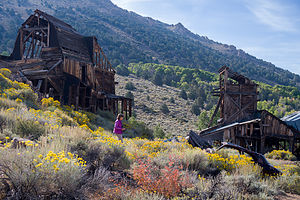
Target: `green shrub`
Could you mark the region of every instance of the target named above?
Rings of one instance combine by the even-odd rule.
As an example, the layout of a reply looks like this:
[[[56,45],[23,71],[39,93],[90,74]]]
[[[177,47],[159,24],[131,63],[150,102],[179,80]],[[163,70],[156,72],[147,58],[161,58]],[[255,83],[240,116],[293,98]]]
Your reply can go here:
[[[199,114],[200,116],[200,107],[198,105],[194,104],[193,103],[191,110],[192,113],[198,116]]]
[[[125,89],[130,90],[131,90],[131,91],[136,89],[136,88],[132,82],[127,82],[125,86]]]
[[[89,144],[87,151],[86,149],[86,154],[83,158],[89,163],[90,163],[89,168],[89,173],[93,173],[98,169],[102,167],[111,171],[121,171],[127,169],[129,169],[130,165],[130,162],[126,155],[124,148],[121,147],[117,145],[113,146],[104,145],[98,142],[94,142]]]
[[[28,120],[24,121],[22,120],[18,120],[16,123],[14,129],[13,127],[13,132],[16,134],[22,136],[20,137],[25,137],[30,139],[35,140],[37,139],[44,134],[46,130],[45,127],[46,126],[41,125],[38,121]]]
[[[37,152],[12,150],[0,151],[0,174],[1,172],[0,183],[5,183],[6,188],[0,188],[0,193],[5,192],[7,199],[20,199],[24,200],[37,199],[74,199],[79,195],[77,191],[80,185],[84,173],[83,172],[81,167],[74,165],[70,162],[68,164],[64,163],[61,163],[62,167],[57,171],[54,171],[54,169],[50,163],[41,169],[34,160],[37,159]],[[2,190],[6,189],[6,191]]]
[[[15,89],[11,88],[11,89],[5,91],[5,95],[6,94],[8,98],[15,100],[17,99],[21,99],[27,106],[35,108],[38,108],[37,102],[38,98],[37,94],[30,88]]]
[[[128,91],[125,95],[126,98],[134,99],[134,97],[133,93],[129,91],[129,93]]]
[[[99,115],[104,118],[112,121],[115,121],[115,117],[113,113],[108,111],[104,111],[98,110],[97,113],[97,115]]]
[[[1,73],[0,74],[0,91],[1,91],[8,88],[12,87],[13,85],[12,81],[11,81],[5,76]]]
[[[126,135],[128,134],[132,136],[130,137],[136,137],[152,139],[154,138],[153,131],[147,127],[145,123],[140,121],[138,121],[133,117],[131,117],[128,121],[129,129],[126,130]]]
[[[166,104],[162,104],[160,108],[161,112],[164,114],[168,114],[170,112],[167,105]]]
[[[122,64],[121,64],[117,66],[116,69],[117,74],[124,76],[128,76],[130,73],[130,72],[126,66]]]
[[[161,129],[160,125],[157,125],[154,130],[154,137],[157,138],[161,138],[161,139],[165,138],[166,135],[162,128]]]
[[[11,71],[9,69],[5,68],[1,68],[0,71],[0,73],[4,75],[5,77],[9,78],[11,75]]]
[[[279,177],[276,181],[276,185],[281,189],[285,191],[285,192],[292,193],[300,195],[300,176],[298,174],[294,174],[294,175],[287,176],[283,176]],[[270,186],[272,184],[271,182]]]
[[[175,103],[175,101],[174,97],[171,97],[170,99],[170,103]]]
[[[293,161],[297,160],[296,156],[291,153],[290,151],[282,150],[273,150],[273,151],[266,154],[265,153],[266,158],[281,160],[289,160]]]
[[[0,97],[0,108],[8,109],[9,108],[24,108],[25,106],[23,104],[19,103],[14,100],[8,99],[9,98],[4,98]]]
[[[181,90],[180,94],[179,95],[180,97],[186,100],[187,100],[188,96],[187,98],[187,94],[185,90]]]
[[[153,83],[158,86],[162,86],[163,84],[162,76],[161,76],[160,72],[157,71],[154,76],[153,79]]]

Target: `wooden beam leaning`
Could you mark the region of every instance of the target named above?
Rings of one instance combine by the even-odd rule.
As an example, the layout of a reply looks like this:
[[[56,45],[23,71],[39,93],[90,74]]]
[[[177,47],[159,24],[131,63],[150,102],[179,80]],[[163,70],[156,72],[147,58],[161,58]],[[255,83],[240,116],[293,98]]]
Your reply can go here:
[[[222,100],[222,96],[220,96],[215,110],[214,111],[214,112],[210,120],[208,127],[210,127],[212,124],[214,118],[218,111]]]
[[[48,74],[55,68],[60,64],[61,64],[63,60],[61,58],[59,61],[55,63],[51,68],[50,66],[50,70],[49,68],[47,75]]]
[[[57,85],[56,80],[55,82],[52,78],[48,77],[48,79],[50,83],[58,93],[62,93],[61,92],[62,89]]]
[[[48,21],[48,28],[47,32],[48,30],[47,35],[47,47],[51,46],[50,45],[50,24]]]

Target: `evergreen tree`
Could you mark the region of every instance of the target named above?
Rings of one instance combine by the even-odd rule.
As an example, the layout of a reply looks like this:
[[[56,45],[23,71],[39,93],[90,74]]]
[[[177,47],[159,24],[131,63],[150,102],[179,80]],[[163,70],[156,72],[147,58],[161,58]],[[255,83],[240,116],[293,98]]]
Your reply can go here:
[[[130,90],[135,90],[136,88],[132,82],[127,82],[125,86],[125,89]]]
[[[153,81],[153,82],[155,85],[162,86],[163,84],[163,82],[162,77],[158,71],[157,70],[154,76]]]
[[[192,113],[198,116],[200,113],[200,109],[198,105],[194,104],[193,103],[191,110]]]
[[[179,95],[180,97],[186,100],[187,100],[187,94],[185,90],[181,90],[180,94]]]
[[[170,112],[167,105],[166,104],[162,104],[161,108],[159,109],[163,112],[161,113],[168,114]]]

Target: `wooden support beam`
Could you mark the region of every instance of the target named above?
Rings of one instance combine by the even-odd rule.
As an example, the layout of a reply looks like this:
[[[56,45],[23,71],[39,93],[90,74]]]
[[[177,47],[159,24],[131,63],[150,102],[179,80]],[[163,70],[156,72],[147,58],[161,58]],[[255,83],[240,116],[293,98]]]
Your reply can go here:
[[[23,59],[24,50],[24,42],[23,41],[24,37],[22,29],[21,29],[19,33],[20,35],[20,54],[22,61],[24,58]]]
[[[62,90],[60,92],[60,100],[58,100],[62,103],[65,103],[63,101],[64,89],[65,85],[65,81],[63,78],[62,83]]]
[[[31,40],[30,45],[28,49],[27,50],[25,59],[27,59],[33,46],[33,36],[32,38],[32,42]],[[24,45],[26,45],[25,42]],[[26,48],[26,47],[25,46],[25,48]]]
[[[50,45],[50,24],[48,21],[48,28],[47,32],[48,30],[47,35],[47,47],[51,46]]]
[[[48,71],[48,75],[49,73],[50,72],[60,64],[61,64],[63,60],[61,59],[53,65]]]
[[[233,119],[239,115],[239,114],[243,112],[257,100],[253,99],[249,102],[249,103],[245,105],[245,107],[235,113],[229,117],[226,121],[227,122]]]
[[[132,100],[130,100],[129,103],[129,117],[132,117]]]
[[[117,98],[116,103],[116,114],[120,113],[119,112],[119,100]]]
[[[295,140],[293,136],[291,137],[289,137],[289,151],[293,153],[294,153],[295,145]]]
[[[76,87],[75,94],[76,92],[75,102],[76,100],[75,105],[75,109],[78,110],[79,106],[79,92],[80,88],[79,85],[80,87],[79,83]]]
[[[38,80],[38,82],[37,87],[36,87],[39,92],[41,87],[41,86],[43,82],[43,80]]]
[[[125,110],[126,108],[125,113],[126,120],[128,120],[128,105],[127,107],[128,103],[127,101],[129,100],[125,100],[126,104],[125,105]]]
[[[240,110],[241,109],[240,104],[237,103],[232,97],[233,96],[227,95],[226,95],[227,93],[224,94],[230,99],[231,103],[232,101],[234,105]]]
[[[48,88],[48,78],[47,76],[44,80],[44,91],[43,89],[44,94],[47,94]]]
[[[23,40],[23,44],[25,44],[32,35],[33,34],[33,30],[32,33],[31,31],[29,35],[27,35],[27,37]]]
[[[69,90],[68,99],[68,105],[71,105],[72,103],[72,94],[73,86],[71,86],[73,85],[69,86]]]
[[[47,27],[31,27],[29,28],[23,28],[22,30],[30,32],[33,31],[37,31],[46,30],[49,28]]]
[[[35,36],[35,34],[32,39],[33,40],[32,43],[32,47],[31,58],[34,58],[35,56],[35,52],[36,48],[37,40]]]
[[[209,128],[211,126],[214,118],[218,111],[222,100],[222,96],[221,95],[218,101],[217,105],[211,118],[208,126]]]
[[[123,115],[124,111],[124,100],[122,98],[121,105],[121,112]]]
[[[50,83],[53,87],[58,93],[61,93],[62,90],[60,86],[56,84],[58,83],[51,78],[49,76],[48,79]]]

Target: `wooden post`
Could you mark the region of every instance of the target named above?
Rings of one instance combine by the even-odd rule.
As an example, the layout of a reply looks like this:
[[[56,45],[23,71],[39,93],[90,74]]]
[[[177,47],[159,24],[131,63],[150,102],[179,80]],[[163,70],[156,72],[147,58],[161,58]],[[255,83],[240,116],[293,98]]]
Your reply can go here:
[[[126,104],[124,105],[125,111],[125,119],[127,120],[128,119],[127,112],[128,108],[127,110],[127,100],[126,98],[124,102]]]
[[[105,110],[105,99],[102,99],[102,110]]]
[[[129,100],[129,117],[133,116],[132,115],[132,100]]]
[[[76,100],[75,105],[75,109],[78,110],[79,104],[79,93],[80,87],[79,86],[80,82],[76,87],[76,91],[75,94],[76,92],[76,97],[75,102]]]
[[[261,137],[260,144],[260,153],[264,154],[265,152],[265,137]]]
[[[44,81],[44,92],[43,90],[44,94],[47,94],[48,86],[48,78],[45,78]]]
[[[116,114],[120,113],[119,112],[119,107],[118,109],[119,105],[119,100],[117,98],[116,103]]]
[[[71,86],[73,85],[69,86],[69,90],[68,99],[68,105],[71,105],[72,103],[72,94],[73,86]]]
[[[109,110],[110,110],[109,105],[108,98],[106,98],[106,109]]]
[[[251,123],[250,126],[250,136],[254,135],[253,134],[253,123]]]
[[[21,28],[20,33],[20,55],[22,60],[24,59],[24,55],[23,57],[24,51],[24,44],[23,39],[24,41],[23,35],[23,31]]]
[[[47,47],[51,46],[50,45],[50,24],[48,21],[48,26],[47,39]]]
[[[294,141],[295,143],[294,138],[292,135],[290,138],[289,136],[289,151],[293,153],[294,153]]]
[[[86,93],[86,87],[84,87],[84,91],[82,92],[84,92],[83,96],[83,100],[82,104],[84,104],[82,106],[85,110],[86,106],[86,95],[87,91]],[[96,106],[97,108],[97,103],[99,102],[96,102]]]
[[[124,99],[122,99],[121,106],[121,112],[123,115],[124,111]]]

